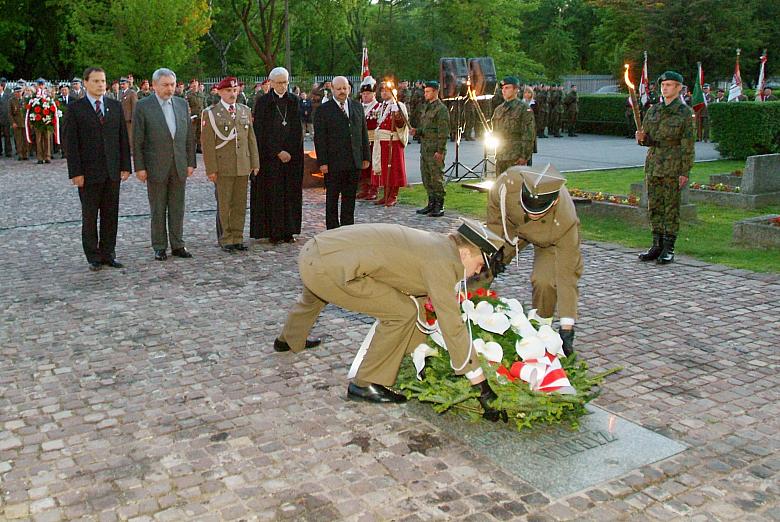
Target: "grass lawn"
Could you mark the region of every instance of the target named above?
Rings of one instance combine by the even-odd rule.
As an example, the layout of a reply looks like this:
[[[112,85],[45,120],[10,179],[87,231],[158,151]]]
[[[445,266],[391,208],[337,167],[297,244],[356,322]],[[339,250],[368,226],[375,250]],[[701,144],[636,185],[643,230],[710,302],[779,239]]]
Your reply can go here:
[[[768,214],[780,214],[780,206],[767,207],[757,210],[745,210],[705,204],[697,204],[698,219],[697,223],[682,223],[675,251],[704,261],[762,272],[780,272],[780,252],[776,249],[749,248],[732,244],[732,223],[745,218]],[[581,216],[584,239],[617,243],[631,247],[643,248],[649,246],[650,232],[646,228],[614,219]],[[573,173],[568,175],[568,186],[588,191],[598,191],[628,195],[631,184],[643,180],[644,175],[641,167],[615,170]],[[445,208],[484,219],[486,211],[486,194],[462,188],[459,184],[448,184]],[[691,181],[708,182],[710,174],[728,173],[734,170],[744,168],[744,162],[739,161],[721,160],[722,161],[696,163],[691,174]],[[428,199],[422,186],[418,185],[400,192],[398,202],[423,207]]]

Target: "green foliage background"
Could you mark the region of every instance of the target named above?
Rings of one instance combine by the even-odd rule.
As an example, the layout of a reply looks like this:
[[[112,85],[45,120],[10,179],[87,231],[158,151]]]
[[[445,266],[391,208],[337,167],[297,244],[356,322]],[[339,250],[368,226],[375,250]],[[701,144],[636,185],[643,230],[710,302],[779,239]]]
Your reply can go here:
[[[577,126],[578,132],[616,135],[624,135],[628,132],[625,117],[625,106],[627,95],[621,94],[617,95],[578,95],[578,105],[579,109]]]
[[[780,36],[780,3],[747,0],[737,3],[707,0],[478,0],[289,0],[292,71],[294,75],[335,74],[358,74],[363,43],[369,48],[370,66],[375,76],[392,75],[413,78],[438,77],[438,59],[445,56],[493,56],[499,76],[514,74],[526,80],[557,80],[561,75],[574,73],[621,74],[623,62],[640,64],[644,49],[649,51],[652,77],[667,69],[679,70],[687,79],[693,76],[697,60],[702,62],[707,80],[729,79],[733,71],[735,48],[742,48],[742,76],[749,84],[757,77],[758,57],[764,47],[774,57]],[[271,65],[284,65],[284,45],[272,49],[271,61],[262,61],[250,44],[234,8],[250,7],[249,26],[257,33],[262,33],[258,6],[273,7],[273,16],[268,13],[271,42],[282,42],[284,0],[0,0],[0,73],[8,77],[64,79],[80,73],[86,65],[103,65],[111,78],[131,72],[145,78],[158,66],[170,67],[182,75],[265,74]]]
[[[717,148],[724,157],[743,159],[751,155],[773,153],[780,152],[780,102],[768,102],[764,103],[748,102],[716,104],[709,106],[709,112],[712,129],[712,139],[717,142]]]

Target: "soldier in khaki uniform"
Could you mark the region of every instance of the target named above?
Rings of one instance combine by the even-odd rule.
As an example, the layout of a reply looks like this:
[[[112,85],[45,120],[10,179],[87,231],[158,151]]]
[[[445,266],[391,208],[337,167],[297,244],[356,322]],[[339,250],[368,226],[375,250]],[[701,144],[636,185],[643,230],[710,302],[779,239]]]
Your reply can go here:
[[[580,250],[580,225],[572,199],[564,185],[566,179],[550,164],[541,169],[517,166],[511,167],[498,177],[488,196],[487,226],[494,232],[502,236],[506,243],[502,251],[501,264],[507,263],[529,244],[534,244],[534,259],[531,277],[532,289],[532,303],[541,317],[552,317],[557,306],[560,323],[560,333],[566,355],[573,353],[574,325],[577,316],[578,282],[583,270],[583,262]],[[504,266],[493,267],[492,273],[499,273]]]
[[[200,116],[205,107],[205,96],[200,90],[199,81],[194,78],[190,80],[189,89],[185,94],[185,98],[189,106],[193,130],[197,147],[197,152],[201,152],[200,142],[201,138],[201,123]]]
[[[8,111],[9,117],[13,131],[18,161],[27,161],[29,157],[28,143],[25,136],[25,118],[26,112],[25,105],[27,101],[23,95],[23,88],[17,85],[13,90],[13,98],[9,99]]]
[[[206,108],[201,115],[202,126],[201,141],[204,161],[208,178],[216,184],[219,220],[223,229],[219,239],[222,249],[227,252],[248,249],[243,243],[243,232],[246,212],[248,176],[252,173],[257,173],[259,168],[258,149],[252,123],[251,111],[247,106],[236,103],[238,91],[238,83],[235,77],[226,77],[217,86],[221,100],[213,106]]]
[[[52,128],[48,127],[44,129],[38,128],[34,128],[34,138],[37,164],[51,163],[52,155]],[[36,80],[37,90],[35,97],[50,97],[46,85],[46,80],[40,78]]]
[[[460,312],[459,291],[463,291],[468,277],[480,272],[488,255],[494,255],[503,243],[500,237],[478,223],[466,219],[457,231],[448,235],[414,229],[395,224],[359,224],[330,230],[317,235],[303,246],[299,259],[299,269],[304,288],[298,300],[289,313],[285,326],[274,344],[274,350],[300,352],[306,347],[306,338],[322,310],[329,303],[374,317],[378,319],[360,350],[350,373],[352,380],[347,393],[349,399],[377,402],[403,402],[406,398],[386,388],[395,383],[403,357],[425,340],[425,335],[418,327],[420,305],[418,298],[429,297],[435,307],[439,324],[456,374],[465,376],[475,385],[479,385],[485,397],[483,404],[488,418],[490,391]]]
[[[428,205],[416,211],[416,213],[433,217],[441,217],[444,213],[443,209],[445,197],[444,178],[444,164],[447,148],[447,141],[449,130],[449,113],[446,106],[438,97],[439,85],[438,81],[427,81],[423,92],[424,100],[418,111],[417,127],[410,130],[411,135],[420,138],[421,148],[421,157],[420,161],[423,184],[428,195]]]
[[[119,96],[119,100],[122,106],[124,118],[128,131],[128,138],[130,143],[133,144],[132,133],[132,119],[135,108],[138,101],[138,96],[135,90],[131,88],[130,82],[128,78],[124,77],[120,79],[119,85],[120,87]]]
[[[495,109],[492,119],[493,129],[499,143],[496,158],[496,173],[501,174],[512,165],[526,165],[531,161],[535,139],[535,123],[533,110],[518,99],[519,86],[520,82],[517,77],[507,76],[502,82],[501,88],[503,97],[505,101]]]
[[[679,99],[683,84],[683,77],[677,72],[667,71],[658,78],[661,88],[662,100],[648,110],[642,124],[642,130],[636,132],[636,140],[641,145],[649,147],[645,163],[645,174],[648,196],[648,210],[653,236],[653,244],[649,250],[639,256],[640,261],[655,261],[659,264],[668,264],[674,260],[674,250],[679,224],[681,189],[681,178],[687,179],[694,161],[695,151],[695,130],[692,118],[693,111]]]

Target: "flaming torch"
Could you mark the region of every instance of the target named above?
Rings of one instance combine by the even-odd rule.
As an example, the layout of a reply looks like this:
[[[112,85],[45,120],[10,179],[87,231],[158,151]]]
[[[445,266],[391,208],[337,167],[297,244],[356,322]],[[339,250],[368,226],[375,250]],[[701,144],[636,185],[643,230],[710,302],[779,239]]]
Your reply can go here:
[[[629,64],[624,64],[625,69],[624,78],[625,83],[629,90],[629,95],[631,100],[635,124],[638,131],[642,130],[640,113],[639,104],[636,93],[635,86],[631,81],[629,77]]]
[[[392,81],[385,81],[385,87],[390,90],[394,104],[398,105],[398,100],[397,96],[398,92],[394,85]],[[404,121],[404,125],[407,126],[409,125],[408,119],[401,109],[399,104],[399,113]]]

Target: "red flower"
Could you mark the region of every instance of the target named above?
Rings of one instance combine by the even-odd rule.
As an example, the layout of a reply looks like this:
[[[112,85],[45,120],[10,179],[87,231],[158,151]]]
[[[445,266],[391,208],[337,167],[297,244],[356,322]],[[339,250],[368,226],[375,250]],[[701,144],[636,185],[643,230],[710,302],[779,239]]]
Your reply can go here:
[[[471,300],[473,296],[472,292],[469,291],[467,294],[467,299]]]
[[[514,375],[502,365],[500,365],[496,371],[496,373],[505,377],[511,382],[515,381],[518,378]]]
[[[427,299],[424,304],[424,308],[429,311],[432,312],[434,311],[434,308],[430,299]]]
[[[35,114],[36,113],[40,113],[41,112],[41,108],[40,106],[36,106],[34,109]]]
[[[43,115],[47,115],[49,114],[49,110],[48,108],[44,108],[43,111]]]
[[[436,319],[430,318],[429,317],[426,321],[428,325],[434,325],[436,323]]]
[[[494,298],[496,298],[498,294],[494,291],[493,290],[489,290],[488,292],[488,296]]]
[[[477,296],[483,297],[486,296],[487,293],[485,289],[483,288],[478,288],[476,291]]]
[[[40,121],[42,118],[43,117],[39,114],[35,116],[35,120],[38,121]]]

